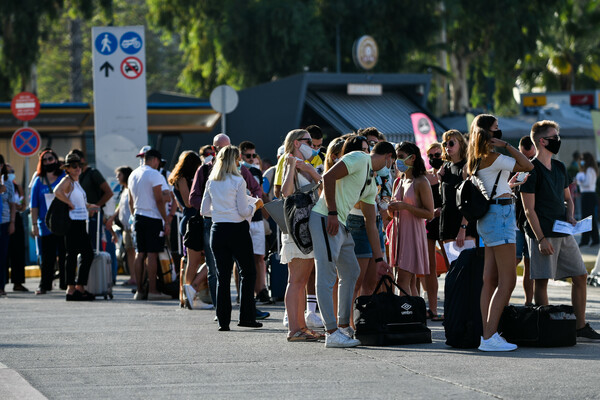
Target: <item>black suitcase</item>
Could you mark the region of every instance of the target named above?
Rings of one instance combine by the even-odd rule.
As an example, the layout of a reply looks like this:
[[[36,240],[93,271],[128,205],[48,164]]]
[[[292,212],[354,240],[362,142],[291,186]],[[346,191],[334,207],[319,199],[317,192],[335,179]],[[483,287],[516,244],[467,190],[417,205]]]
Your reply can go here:
[[[462,251],[458,258],[452,263],[445,280],[444,326],[447,345],[459,348],[475,348],[479,346],[483,328],[480,307],[480,298],[483,282],[484,256],[484,248],[475,248]]]
[[[517,345],[527,347],[550,347],[573,346],[576,344],[576,320],[573,308],[572,306],[564,305],[554,306],[550,305],[544,306],[514,306],[510,305],[505,307],[499,323],[498,330],[506,340]]]
[[[271,253],[268,258],[268,284],[270,292],[270,295],[273,301],[284,301],[288,278],[288,269],[287,264],[280,264],[280,255],[277,253]]]

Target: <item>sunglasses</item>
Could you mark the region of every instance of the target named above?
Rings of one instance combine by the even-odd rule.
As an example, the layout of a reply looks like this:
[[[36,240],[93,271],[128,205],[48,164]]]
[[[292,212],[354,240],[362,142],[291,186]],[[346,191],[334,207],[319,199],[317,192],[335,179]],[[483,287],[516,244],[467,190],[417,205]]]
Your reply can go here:
[[[215,156],[215,153],[213,152],[207,152],[209,153],[205,153],[204,152],[203,157]]]
[[[442,143],[443,147],[453,147],[455,145],[455,141],[451,140],[450,140],[446,142],[444,142]]]
[[[258,156],[258,154],[254,153],[253,154],[247,153],[248,154],[243,154],[244,157],[249,158],[257,158]]]
[[[50,157],[44,157],[43,156],[42,161],[48,162],[51,162],[56,160],[56,158],[52,156],[48,156]]]
[[[438,152],[434,153],[428,154],[428,158],[430,159],[437,158],[441,158],[442,153],[441,152]]]
[[[302,139],[298,139],[298,141],[305,141],[310,145],[312,145],[312,138],[300,138]]]
[[[81,164],[76,162],[70,164],[66,167],[72,169],[76,169],[81,168]]]
[[[561,139],[559,135],[554,136],[544,137],[543,138],[543,139],[550,140],[558,140],[560,141]]]

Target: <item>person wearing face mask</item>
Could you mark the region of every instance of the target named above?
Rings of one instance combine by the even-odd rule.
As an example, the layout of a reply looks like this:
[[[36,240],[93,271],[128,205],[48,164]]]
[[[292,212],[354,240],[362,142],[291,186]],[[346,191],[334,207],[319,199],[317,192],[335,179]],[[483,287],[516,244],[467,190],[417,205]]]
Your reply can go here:
[[[8,270],[6,261],[8,256],[9,237],[15,230],[16,203],[14,201],[14,185],[8,178],[8,169],[3,156],[0,154],[0,171],[2,182],[1,181],[0,200],[1,204],[0,223],[0,296],[6,296],[4,288]]]
[[[403,175],[395,180],[393,187],[393,195],[387,211],[394,220],[388,236],[390,243],[390,265],[397,268],[397,284],[412,296],[418,296],[416,281],[416,275],[428,275],[429,269],[427,239],[424,220],[431,220],[434,215],[434,202],[430,184],[426,176],[425,164],[421,156],[420,150],[413,142],[402,142],[396,146],[396,169]]]
[[[390,168],[396,157],[393,146],[387,142],[378,142],[370,154],[360,151],[354,151],[345,155],[330,169],[323,176],[324,186],[321,197],[312,210],[309,222],[309,228],[312,236],[317,274],[317,299],[326,330],[325,347],[355,347],[361,342],[353,338],[354,332],[350,325],[353,295],[356,281],[360,273],[360,267],[354,253],[354,241],[346,226],[348,214],[355,204],[360,202],[365,220],[368,238],[376,261],[377,273],[381,275],[391,272],[389,265],[385,262],[380,247],[376,223],[376,214],[375,203],[377,188],[373,178],[374,171],[378,171],[385,167]],[[332,289],[339,274],[337,322],[332,295]]]
[[[477,220],[477,230],[485,246],[483,282],[480,304],[483,328],[483,335],[480,342],[479,351],[511,351],[518,347],[508,342],[498,334],[498,324],[504,308],[508,304],[516,283],[516,269],[514,263],[514,257],[516,250],[516,224],[514,200],[508,179],[511,172],[528,172],[534,167],[527,157],[507,142],[497,138],[498,122],[494,115],[483,114],[476,116],[470,127],[467,168],[467,172],[482,189],[482,193],[489,201],[489,209],[483,217]],[[494,147],[504,148],[510,156],[506,156],[493,151]]]
[[[65,171],[61,169],[58,157],[53,150],[47,149],[40,154],[34,181],[31,189],[30,204],[32,222],[32,235],[38,239],[38,256],[41,260],[40,266],[41,272],[41,278],[39,286],[35,291],[35,295],[43,295],[52,289],[52,283],[58,254],[59,286],[63,290],[67,289],[66,282],[65,261],[66,253],[64,237],[58,236],[49,231],[45,223],[45,217],[48,209],[54,197],[54,190],[65,175]]]
[[[598,168],[597,163],[593,155],[588,152],[584,152],[579,161],[579,171],[576,175],[576,179],[581,195],[581,214],[582,218],[592,215],[592,228],[591,232],[585,232],[582,234],[579,246],[584,246],[590,243],[591,238],[591,245],[594,246],[600,244],[597,220],[597,212],[596,210],[598,202],[596,192],[596,184],[598,173]]]
[[[534,281],[534,297],[536,305],[549,305],[547,289],[549,279],[562,279],[570,277],[572,281],[571,297],[575,315],[578,341],[600,341],[600,335],[587,323],[585,314],[587,289],[586,284],[587,272],[577,243],[572,235],[554,232],[553,223],[558,220],[576,224],[573,201],[568,187],[570,183],[565,164],[551,157],[559,152],[561,143],[558,124],[553,121],[546,120],[536,122],[532,127],[530,135],[536,149],[536,156],[532,162],[535,167],[530,173],[528,180],[521,187],[521,195],[527,220],[525,227],[530,253],[530,261],[531,277]]]

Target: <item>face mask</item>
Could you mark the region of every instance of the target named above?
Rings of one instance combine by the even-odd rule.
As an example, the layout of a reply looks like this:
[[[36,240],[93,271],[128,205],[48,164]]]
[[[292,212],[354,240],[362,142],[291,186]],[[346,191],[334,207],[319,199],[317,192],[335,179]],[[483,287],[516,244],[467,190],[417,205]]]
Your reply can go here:
[[[582,160],[581,159],[580,164],[582,167],[585,166],[585,162],[586,161]]]
[[[47,164],[43,166],[43,170],[48,173],[56,171],[58,169],[58,165],[57,163],[53,163],[51,164]]]
[[[492,134],[493,138],[500,139],[502,138],[502,131],[500,130],[495,130],[497,131],[492,131]]]
[[[8,180],[12,182],[13,181],[14,181],[16,177],[14,173],[8,173],[7,176],[8,176]]]
[[[242,173],[241,172],[242,163],[241,165],[241,163],[237,165],[237,168],[238,172]]]
[[[439,169],[443,164],[444,162],[445,161],[440,158],[435,158],[429,160],[430,165],[435,169]]]
[[[546,149],[551,152],[551,153],[556,154],[558,153],[561,145],[561,141],[560,140],[550,139],[546,139],[548,143],[546,146]]]
[[[214,158],[211,154],[210,156],[205,157],[204,162],[206,164],[210,163]]]
[[[408,157],[405,159],[400,159],[396,160],[396,169],[399,171],[404,173],[405,172],[410,168],[413,167],[405,164],[405,160],[409,158]]]
[[[302,144],[299,149],[301,153],[305,160],[309,160],[318,155],[318,151],[313,149],[309,146],[305,144]]]
[[[386,160],[386,165],[382,168],[380,170],[376,171],[378,176],[382,177],[386,177],[389,176],[390,172],[390,170],[388,166],[387,167],[387,162]]]

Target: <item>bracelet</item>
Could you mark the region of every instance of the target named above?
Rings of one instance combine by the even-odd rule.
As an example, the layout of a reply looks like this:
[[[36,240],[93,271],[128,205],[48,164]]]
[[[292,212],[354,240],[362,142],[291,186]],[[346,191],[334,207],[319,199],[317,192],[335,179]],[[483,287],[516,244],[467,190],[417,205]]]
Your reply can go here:
[[[377,263],[384,261],[383,257],[378,257],[380,258],[376,258],[375,261]]]
[[[328,214],[330,216],[337,216],[338,214],[338,212],[336,211],[329,211]]]
[[[467,229],[467,225],[463,224],[461,224],[460,227],[462,229]]]
[[[505,149],[507,149],[509,145],[509,143],[507,142],[505,142]]]
[[[546,239],[547,238],[543,237],[542,238],[538,240],[538,244],[540,244],[542,240]]]

